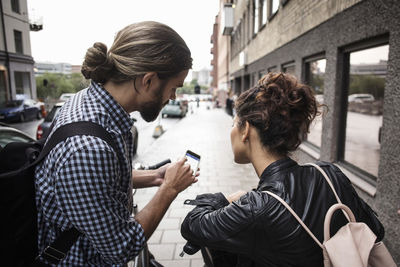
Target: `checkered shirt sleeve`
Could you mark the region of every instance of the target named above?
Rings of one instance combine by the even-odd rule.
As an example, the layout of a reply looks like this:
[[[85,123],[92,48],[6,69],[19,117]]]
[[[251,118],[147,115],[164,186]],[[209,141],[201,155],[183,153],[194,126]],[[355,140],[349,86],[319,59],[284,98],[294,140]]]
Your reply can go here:
[[[114,264],[125,263],[139,253],[145,242],[144,231],[131,215],[127,206],[127,195],[116,189],[116,184],[120,183],[119,179],[118,158],[113,150],[101,140],[95,137],[89,137],[85,140],[87,144],[78,148],[61,162],[56,175],[63,179],[55,179],[55,194],[58,205],[74,227],[84,234],[94,247],[102,256],[105,261]]]

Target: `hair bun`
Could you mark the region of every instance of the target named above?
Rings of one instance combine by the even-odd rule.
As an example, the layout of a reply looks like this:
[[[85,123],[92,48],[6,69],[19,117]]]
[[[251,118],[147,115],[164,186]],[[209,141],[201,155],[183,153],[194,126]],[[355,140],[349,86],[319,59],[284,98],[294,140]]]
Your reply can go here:
[[[101,42],[97,42],[87,50],[81,71],[86,79],[90,79],[98,83],[105,83],[110,75],[110,70],[112,69],[113,65],[110,59],[107,54],[107,46]]]

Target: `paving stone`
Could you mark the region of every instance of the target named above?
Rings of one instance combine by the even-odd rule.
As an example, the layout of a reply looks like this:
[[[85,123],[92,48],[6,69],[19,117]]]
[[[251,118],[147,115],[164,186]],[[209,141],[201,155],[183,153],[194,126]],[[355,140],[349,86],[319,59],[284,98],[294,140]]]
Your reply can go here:
[[[190,267],[204,267],[205,265],[204,266],[204,261],[201,259],[193,259],[192,258]]]
[[[175,249],[176,244],[148,244],[149,249],[154,256],[155,256],[156,260],[172,260],[174,255]]]
[[[159,261],[163,266],[168,267],[190,267],[191,265],[190,261],[188,260],[177,260],[171,261],[161,260]]]
[[[149,244],[159,244],[161,241],[161,239],[163,232],[162,230],[158,230],[154,231],[154,232],[150,238],[147,242]]]
[[[161,241],[162,244],[169,243],[185,243],[186,241],[181,235],[179,228],[175,230],[164,230],[164,232]]]
[[[180,219],[178,218],[166,218],[164,217],[158,226],[157,229],[163,230],[166,229],[178,229],[180,226],[179,221],[180,223]]]

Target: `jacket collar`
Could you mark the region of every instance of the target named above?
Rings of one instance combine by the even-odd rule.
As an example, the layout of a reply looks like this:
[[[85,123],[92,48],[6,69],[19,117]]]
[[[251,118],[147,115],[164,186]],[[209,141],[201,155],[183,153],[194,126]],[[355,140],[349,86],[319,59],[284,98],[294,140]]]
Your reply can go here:
[[[264,190],[267,188],[272,187],[270,186],[275,187],[274,184],[284,178],[284,175],[281,175],[284,173],[289,169],[293,167],[298,166],[297,162],[288,157],[287,158],[281,159],[272,163],[265,169],[261,175],[259,183],[257,189],[260,190]]]

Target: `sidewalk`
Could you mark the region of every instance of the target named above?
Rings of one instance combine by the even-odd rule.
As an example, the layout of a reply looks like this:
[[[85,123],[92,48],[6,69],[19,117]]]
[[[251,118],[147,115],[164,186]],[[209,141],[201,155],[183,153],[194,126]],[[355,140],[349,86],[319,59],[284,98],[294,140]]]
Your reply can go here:
[[[230,132],[232,124],[232,118],[225,113],[224,109],[213,109],[207,110],[204,105],[194,109],[194,113],[190,114],[175,125],[152,144],[142,155],[138,155],[134,162],[141,162],[147,164],[153,164],[168,158],[174,161],[183,156],[187,149],[201,155],[200,174],[198,182],[179,194],[166,213],[157,229],[149,240],[149,248],[159,262],[168,267],[199,267],[204,265],[200,252],[190,256],[185,254],[183,258],[178,256],[186,242],[180,233],[180,226],[185,216],[194,207],[183,205],[184,199],[194,199],[198,194],[212,192],[221,192],[227,195],[241,189],[250,190],[257,186],[258,178],[250,164],[242,165],[234,163],[230,140]],[[158,188],[139,189],[134,198],[140,209],[144,207],[154,194]]]

